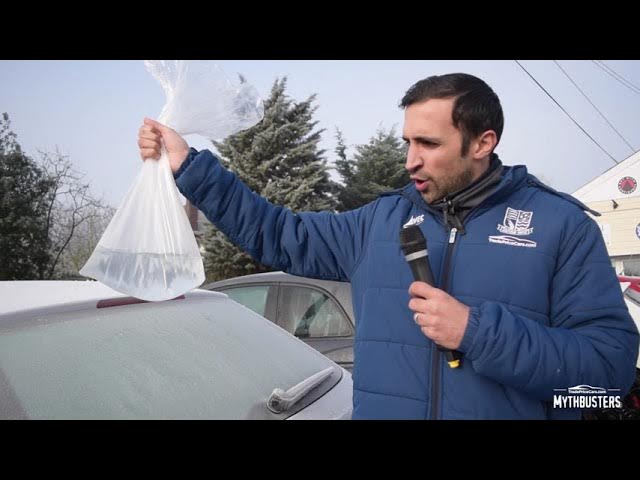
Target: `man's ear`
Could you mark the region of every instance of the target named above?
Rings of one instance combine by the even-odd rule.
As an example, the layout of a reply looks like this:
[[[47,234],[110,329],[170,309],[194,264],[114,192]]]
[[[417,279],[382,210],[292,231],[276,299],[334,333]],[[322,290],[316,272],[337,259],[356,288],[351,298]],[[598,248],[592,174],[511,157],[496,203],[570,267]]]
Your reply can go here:
[[[478,136],[472,145],[473,147],[471,152],[474,158],[479,159],[485,158],[487,156],[492,152],[497,144],[497,136],[494,130],[487,130]]]

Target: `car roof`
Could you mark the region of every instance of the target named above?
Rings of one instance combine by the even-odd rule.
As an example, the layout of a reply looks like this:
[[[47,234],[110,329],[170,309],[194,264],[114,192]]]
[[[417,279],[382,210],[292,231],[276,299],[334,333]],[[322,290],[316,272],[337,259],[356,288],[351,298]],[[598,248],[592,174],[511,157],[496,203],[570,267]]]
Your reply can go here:
[[[114,290],[98,281],[2,281],[0,285],[0,316],[19,312],[45,308],[50,311],[56,311],[75,310],[83,307],[96,306],[97,302],[116,299],[143,302]],[[186,297],[205,295],[225,295],[208,291],[198,290],[186,293]]]

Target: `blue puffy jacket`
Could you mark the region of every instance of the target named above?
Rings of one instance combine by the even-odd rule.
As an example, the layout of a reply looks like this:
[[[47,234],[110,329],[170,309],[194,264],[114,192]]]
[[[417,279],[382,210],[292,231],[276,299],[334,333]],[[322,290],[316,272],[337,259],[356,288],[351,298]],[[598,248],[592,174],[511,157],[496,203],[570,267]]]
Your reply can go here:
[[[585,207],[572,197],[552,191],[527,173],[525,166],[505,167],[498,189],[466,217],[464,236],[444,226],[442,215],[426,204],[413,185],[383,196],[362,208],[344,213],[312,212],[297,213],[271,204],[252,192],[209,151],[192,151],[175,176],[179,190],[234,242],[262,263],[295,275],[351,282],[356,320],[353,419],[517,419],[580,418],[580,410],[553,407],[554,394],[565,393],[570,386],[587,385],[619,390],[623,396],[633,383],[638,347],[638,332],[628,312],[597,224],[584,213]],[[471,308],[468,326],[459,350],[465,354],[462,368],[449,369],[443,355],[415,324],[408,306],[412,273],[399,248],[399,229],[408,222],[418,224],[428,241],[430,261],[437,285]]]

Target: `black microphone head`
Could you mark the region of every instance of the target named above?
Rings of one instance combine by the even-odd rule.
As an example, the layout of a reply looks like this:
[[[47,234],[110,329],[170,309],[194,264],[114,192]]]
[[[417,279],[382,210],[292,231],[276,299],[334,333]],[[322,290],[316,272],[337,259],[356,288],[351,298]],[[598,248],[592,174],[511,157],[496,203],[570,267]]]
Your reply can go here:
[[[426,240],[422,232],[419,227],[415,225],[412,225],[401,229],[400,234],[400,246],[405,256],[424,250],[426,250]]]

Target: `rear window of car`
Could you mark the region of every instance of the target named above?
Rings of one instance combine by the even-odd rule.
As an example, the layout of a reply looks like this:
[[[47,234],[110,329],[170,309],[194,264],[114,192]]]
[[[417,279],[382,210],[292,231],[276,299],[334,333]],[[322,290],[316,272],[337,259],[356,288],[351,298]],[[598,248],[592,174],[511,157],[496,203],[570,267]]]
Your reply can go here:
[[[259,285],[257,286],[251,286],[233,287],[226,289],[220,289],[226,294],[235,301],[249,308],[260,315],[264,316],[266,312],[266,306],[268,294],[271,287],[268,285]]]
[[[287,389],[333,364],[325,357],[262,317],[226,298],[217,297],[86,310],[62,314],[41,314],[15,322],[0,322],[0,380],[11,392],[0,400],[0,416],[19,410],[24,417],[38,419],[196,419],[212,418],[231,419],[285,417],[297,412],[306,402],[283,414],[272,414],[266,407],[266,401],[275,388]],[[305,399],[307,403],[327,392],[341,377],[337,368],[334,374]],[[16,405],[7,405],[9,396]]]

